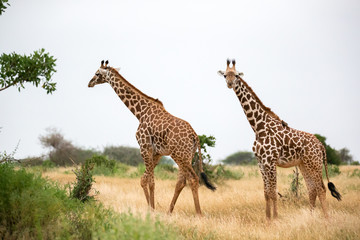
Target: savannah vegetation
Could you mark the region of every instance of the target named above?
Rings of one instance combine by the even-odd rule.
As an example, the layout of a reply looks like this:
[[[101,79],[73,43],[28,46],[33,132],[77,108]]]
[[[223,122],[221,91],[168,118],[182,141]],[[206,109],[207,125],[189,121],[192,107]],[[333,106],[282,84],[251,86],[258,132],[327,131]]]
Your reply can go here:
[[[302,178],[292,169],[278,169],[279,211],[279,218],[271,222],[266,221],[262,180],[252,152],[238,152],[231,155],[220,163],[215,165],[205,148],[215,146],[215,137],[200,135],[206,174],[218,185],[215,193],[200,186],[199,195],[204,217],[196,217],[190,188],[186,187],[181,194],[172,215],[168,215],[167,211],[174,191],[178,169],[171,159],[164,157],[155,169],[156,185],[156,211],[151,211],[148,207],[139,181],[145,169],[138,149],[119,146],[106,146],[102,151],[75,146],[56,129],[49,129],[47,133],[39,137],[41,144],[49,150],[48,155],[18,160],[14,158],[17,149],[10,153],[0,152],[0,239],[360,239],[360,209],[359,205],[360,171],[359,163],[354,161],[346,148],[337,150],[326,144],[326,138],[320,135],[316,136],[325,144],[329,162],[329,172],[331,179],[343,196],[343,201],[338,202],[327,193],[330,219],[324,219],[318,203],[315,212],[310,212],[305,185]],[[20,91],[29,83],[42,88],[48,93],[56,91],[56,84],[51,80],[55,71],[56,59],[41,48],[28,56],[14,53],[0,55],[0,92],[14,86]],[[0,0],[0,16],[9,5],[8,0]]]
[[[247,164],[215,164],[207,159],[204,150],[205,162],[210,175],[217,186],[217,190],[213,192],[203,187],[199,189],[200,202],[204,217],[196,216],[190,188],[186,187],[181,194],[172,215],[168,215],[167,212],[175,187],[178,169],[169,158],[165,158],[155,169],[156,184],[155,189],[156,200],[155,211],[151,211],[148,207],[139,181],[145,169],[143,163],[129,165],[121,160],[137,159],[137,149],[131,150],[113,146],[106,148],[102,151],[88,150],[77,147],[63,137],[59,131],[52,130],[39,138],[44,147],[49,149],[48,155],[34,159],[25,159],[14,163],[13,154],[1,154],[1,159],[7,159],[6,163],[0,164],[0,237],[6,239],[24,238],[29,239],[91,239],[95,238],[106,239],[291,239],[358,239],[360,234],[360,207],[358,206],[360,185],[360,167],[349,165],[329,165],[329,176],[344,197],[340,203],[326,192],[330,218],[325,220],[318,201],[314,212],[310,213],[306,187],[301,175],[297,177],[293,168],[286,169],[278,168],[279,214],[279,218],[271,222],[266,221],[262,178],[256,165],[252,165],[251,161]],[[215,139],[204,136],[203,147],[215,146]],[[44,144],[45,139],[57,144],[57,148]],[[68,151],[60,156],[56,151]],[[132,157],[120,155],[128,152]]]

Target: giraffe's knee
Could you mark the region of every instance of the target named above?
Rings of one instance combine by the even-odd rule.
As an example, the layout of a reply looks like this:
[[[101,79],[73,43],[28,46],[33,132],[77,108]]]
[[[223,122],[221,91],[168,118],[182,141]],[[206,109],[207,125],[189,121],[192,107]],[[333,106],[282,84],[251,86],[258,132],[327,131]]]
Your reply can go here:
[[[192,188],[198,188],[199,186],[199,176],[198,178],[195,174],[195,176],[192,176],[189,180],[189,184],[191,187]]]
[[[140,183],[140,184],[142,188],[146,188],[148,184],[148,176],[144,174],[141,178]]]
[[[276,189],[272,189],[273,188],[269,189],[264,189],[264,195],[266,200],[277,200],[277,196]]]

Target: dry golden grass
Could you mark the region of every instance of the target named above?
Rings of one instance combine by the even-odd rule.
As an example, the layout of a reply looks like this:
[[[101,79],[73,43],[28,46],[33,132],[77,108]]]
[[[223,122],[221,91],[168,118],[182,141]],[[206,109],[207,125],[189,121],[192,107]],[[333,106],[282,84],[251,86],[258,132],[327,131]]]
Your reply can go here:
[[[154,212],[149,211],[140,183],[140,179],[122,179],[114,177],[95,176],[94,188],[101,193],[96,198],[105,205],[119,212],[130,212],[144,216],[149,213],[166,223],[170,223],[178,228],[184,238],[189,239],[360,239],[360,177],[349,177],[352,172],[360,167],[350,166],[341,166],[341,175],[331,178],[343,196],[343,201],[339,202],[327,192],[327,199],[330,218],[325,220],[318,201],[314,212],[310,212],[307,197],[307,192],[304,185],[304,195],[297,200],[293,198],[283,198],[278,201],[279,218],[270,222],[265,219],[265,202],[263,194],[263,183],[257,167],[239,167],[245,174],[241,180],[229,180],[218,186],[217,191],[213,192],[201,186],[199,190],[200,202],[204,217],[196,217],[191,191],[188,187],[184,189],[179,198],[172,215],[168,215],[167,211],[174,192],[176,180],[156,180],[155,195],[156,208]],[[288,176],[294,170],[278,168],[278,189],[283,195],[287,195],[291,180]],[[64,183],[73,182],[75,178],[73,174],[64,174],[65,169],[59,169],[54,171],[43,173],[49,178]]]

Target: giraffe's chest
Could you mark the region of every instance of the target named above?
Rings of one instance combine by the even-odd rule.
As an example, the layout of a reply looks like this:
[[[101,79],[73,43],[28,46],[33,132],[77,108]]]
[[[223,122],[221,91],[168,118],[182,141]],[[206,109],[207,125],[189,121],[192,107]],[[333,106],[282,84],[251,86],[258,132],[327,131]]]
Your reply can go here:
[[[154,154],[163,155],[169,155],[170,151],[168,140],[169,138],[169,130],[168,132],[169,125],[165,123],[162,123],[155,121],[151,122],[144,122],[140,124],[137,134],[137,138],[139,143],[143,143],[143,147],[148,148],[152,148]]]

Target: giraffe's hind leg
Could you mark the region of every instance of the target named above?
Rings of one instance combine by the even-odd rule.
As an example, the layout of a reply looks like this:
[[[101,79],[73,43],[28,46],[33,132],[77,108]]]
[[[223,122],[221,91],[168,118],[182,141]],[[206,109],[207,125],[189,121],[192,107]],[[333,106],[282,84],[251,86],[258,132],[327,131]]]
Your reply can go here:
[[[325,199],[326,199],[326,191],[322,178],[322,168],[314,169],[310,168],[310,165],[309,167],[305,164],[300,164],[299,167],[305,180],[309,195],[310,206],[311,212],[315,207],[316,197],[319,197],[320,203],[325,216],[326,217],[328,216],[327,211],[327,207]]]
[[[198,194],[199,180],[199,179],[192,167],[190,161],[186,161],[185,163],[179,164],[180,171],[179,172],[179,178],[176,186],[174,195],[172,201],[170,205],[169,213],[171,213],[172,212],[179,195],[181,191],[185,186],[186,185],[186,181],[188,181],[191,188],[195,206],[195,209],[198,215],[201,215],[201,211],[200,206]]]
[[[326,199],[326,190],[325,186],[323,182],[322,175],[321,171],[320,174],[318,172],[317,181],[317,185],[316,190],[317,188],[317,194],[319,198],[324,215],[327,219],[328,215]]]
[[[313,211],[315,207],[315,203],[317,194],[316,191],[314,178],[311,175],[308,168],[307,168],[303,163],[299,165],[299,168],[304,178],[308,191],[310,207],[310,210]]]
[[[189,184],[191,188],[194,202],[195,208],[196,211],[198,215],[202,215],[200,207],[198,192],[199,184],[199,178],[196,174],[194,170],[191,165],[190,163],[187,167],[188,171],[187,177],[189,178]]]

